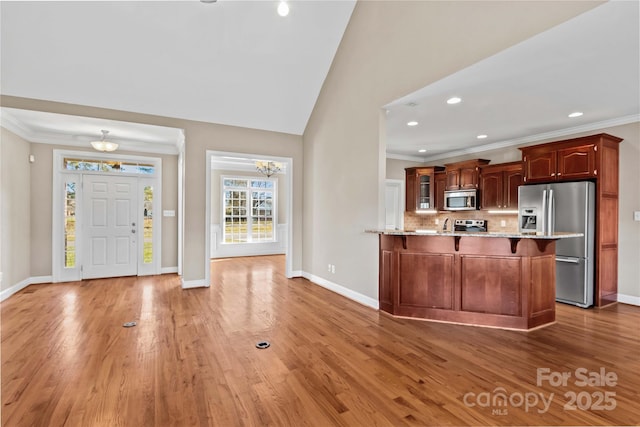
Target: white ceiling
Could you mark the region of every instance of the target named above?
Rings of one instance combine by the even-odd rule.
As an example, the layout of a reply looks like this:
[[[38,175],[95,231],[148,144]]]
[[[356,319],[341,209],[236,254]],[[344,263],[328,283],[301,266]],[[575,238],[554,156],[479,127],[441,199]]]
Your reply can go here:
[[[186,0],[175,2],[1,2],[1,94],[41,99],[298,134],[302,134],[354,6],[354,1],[290,1],[291,14],[284,18],[276,14],[277,1],[241,1],[219,0],[214,4]],[[393,157],[425,161],[565,135],[640,120],[640,13],[637,1],[612,1],[387,105],[387,155]],[[97,119],[2,108],[2,124],[31,141],[81,146],[98,137],[102,128],[110,131],[110,139],[121,144],[123,150],[175,153],[183,142],[182,130]],[[444,102],[454,94],[464,99],[453,107]],[[578,110],[585,114],[570,120],[566,114]],[[410,119],[420,121],[417,127],[405,126]],[[489,136],[483,141],[475,139],[481,132]]]
[[[640,22],[639,1],[611,1],[551,29],[387,105],[387,155],[393,157],[427,161],[566,135],[640,120]],[[446,100],[453,96],[463,98],[458,105],[447,105]],[[585,114],[577,118],[567,118],[568,114],[579,110]],[[413,119],[420,123],[411,128],[405,124]],[[479,134],[489,135],[484,141],[476,139]],[[418,149],[427,149],[423,155]]]
[[[1,2],[1,94],[143,113],[288,133],[301,135],[304,130],[355,4],[354,0],[289,2],[290,12],[286,18],[276,14],[278,1],[242,1],[220,0],[210,5],[194,0],[179,1],[49,2]]]

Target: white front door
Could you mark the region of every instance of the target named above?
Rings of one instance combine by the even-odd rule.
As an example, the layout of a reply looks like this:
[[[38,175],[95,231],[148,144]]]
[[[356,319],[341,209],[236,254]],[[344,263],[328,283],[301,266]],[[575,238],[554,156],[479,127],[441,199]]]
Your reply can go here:
[[[83,245],[84,249],[82,275],[83,279],[137,275],[137,249],[138,245],[137,226],[138,216],[137,185],[138,179],[134,177],[125,177],[93,175],[86,174],[83,178],[84,222]]]

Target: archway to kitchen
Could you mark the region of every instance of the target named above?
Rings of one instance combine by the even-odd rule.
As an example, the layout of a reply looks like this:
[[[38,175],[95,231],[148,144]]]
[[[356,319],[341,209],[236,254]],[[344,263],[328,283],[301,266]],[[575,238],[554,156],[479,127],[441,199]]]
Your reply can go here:
[[[292,226],[293,158],[242,153],[207,151],[206,160],[206,233],[205,237],[207,250],[206,265],[210,265],[212,260],[229,257],[285,254],[285,276],[293,277],[291,249],[292,245]],[[271,163],[280,169],[269,176],[257,171],[257,162]],[[210,269],[206,268],[206,283],[210,284],[211,276]]]

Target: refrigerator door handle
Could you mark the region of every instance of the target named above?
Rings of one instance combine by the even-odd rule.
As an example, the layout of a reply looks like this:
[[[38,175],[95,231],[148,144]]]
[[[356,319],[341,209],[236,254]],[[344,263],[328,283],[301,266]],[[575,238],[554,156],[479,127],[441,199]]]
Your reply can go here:
[[[547,224],[548,217],[547,212],[548,192],[545,188],[545,190],[543,190],[542,201],[542,212],[538,215],[541,220],[542,224],[541,223],[541,228],[539,229],[542,234],[546,234],[548,225]]]
[[[573,258],[558,256],[556,256],[556,261],[561,262],[571,263],[575,264],[579,264],[580,260],[579,258]]]
[[[549,235],[553,235],[555,227],[555,216],[554,197],[554,193],[553,189],[549,189],[548,194],[548,207],[546,212],[547,216],[547,228],[545,234]]]

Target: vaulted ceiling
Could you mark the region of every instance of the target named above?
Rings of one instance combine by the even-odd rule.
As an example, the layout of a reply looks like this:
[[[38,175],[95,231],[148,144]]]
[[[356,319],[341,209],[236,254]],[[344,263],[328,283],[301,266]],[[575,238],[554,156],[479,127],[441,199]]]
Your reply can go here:
[[[289,3],[290,13],[285,18],[277,14],[278,1],[219,1],[212,3],[188,1],[39,2],[1,2],[2,94],[260,129],[301,135],[304,130],[354,7],[355,1],[298,1]]]
[[[175,1],[111,2],[1,2],[1,94],[290,133],[302,135],[354,7],[356,1],[289,1],[290,14],[283,18],[276,13],[278,1],[241,1],[221,0],[208,4],[194,0]],[[532,38],[382,107],[387,109],[387,156],[424,161],[527,142],[640,120],[640,52],[639,3],[635,1],[610,1]],[[109,129],[111,138],[129,150],[175,152],[183,137],[179,130],[156,127],[137,128],[131,124],[104,120],[4,109],[2,121],[36,142],[83,144],[100,135],[100,129]],[[449,105],[444,101],[453,95],[463,98],[461,104]],[[574,111],[584,112],[579,118],[566,117]],[[418,121],[418,126],[406,126],[409,121]]]

